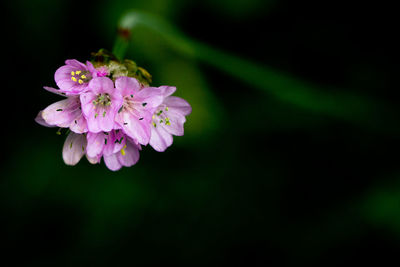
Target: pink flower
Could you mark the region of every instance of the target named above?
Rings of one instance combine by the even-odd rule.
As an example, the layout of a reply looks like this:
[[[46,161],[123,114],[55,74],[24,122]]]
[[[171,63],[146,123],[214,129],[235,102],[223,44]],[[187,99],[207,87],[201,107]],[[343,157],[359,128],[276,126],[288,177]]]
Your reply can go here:
[[[121,150],[112,154],[103,156],[104,160],[105,163],[108,168],[113,171],[116,171],[122,168],[122,166],[128,167],[132,166],[138,162],[139,158],[139,150],[141,149],[139,144],[135,143],[134,141],[129,138],[128,137],[126,143]]]
[[[87,139],[88,143],[87,148],[87,155],[91,158],[101,157],[103,155],[110,155],[114,153],[118,152],[126,145],[126,141],[127,137],[121,130],[114,130],[110,132],[103,132],[95,133],[89,132],[87,135]]]
[[[118,91],[114,87],[112,80],[106,77],[98,77],[92,79],[89,84],[88,90],[80,95],[80,99],[82,104],[82,111],[88,123],[88,130],[93,133],[108,132],[114,129],[115,117],[122,104],[122,97]]]
[[[123,166],[129,167],[130,166],[135,165],[139,158],[140,145],[134,142],[120,130],[114,130],[107,133],[106,132],[96,133],[87,133],[87,156],[89,161],[94,164],[100,162],[102,156],[106,165],[109,169],[114,171],[118,170]]]
[[[173,139],[172,135],[181,136],[184,134],[184,130],[183,125],[186,121],[185,116],[189,115],[192,109],[188,102],[181,98],[170,95],[175,92],[176,88],[167,86],[163,86],[159,88],[161,93],[164,97],[162,104],[158,106],[152,117],[152,122],[150,144],[156,151],[163,152],[173,143]]]
[[[121,109],[119,110],[115,120],[127,135],[141,144],[145,145],[149,143],[151,131],[151,118],[156,107],[161,104],[163,98],[160,92],[157,88],[149,87],[142,89],[140,84],[136,79],[128,77],[119,77],[115,83],[117,91],[122,95],[123,101]]]
[[[82,116],[81,105],[79,96],[71,96],[66,99],[56,102],[46,108],[38,114],[36,120],[39,124],[50,127],[52,126],[56,126],[64,128],[68,128],[72,131],[76,133],[84,133],[88,131],[86,119]],[[46,90],[59,94],[59,92],[53,92],[58,90],[53,88],[45,87]]]
[[[60,91],[65,93],[68,95],[75,95],[85,91],[87,88],[90,80],[92,79],[93,75],[85,64],[73,59],[74,60],[66,60],[65,63],[66,64],[58,69],[57,70],[54,77],[57,85],[60,89]],[[93,67],[89,61],[91,67]]]

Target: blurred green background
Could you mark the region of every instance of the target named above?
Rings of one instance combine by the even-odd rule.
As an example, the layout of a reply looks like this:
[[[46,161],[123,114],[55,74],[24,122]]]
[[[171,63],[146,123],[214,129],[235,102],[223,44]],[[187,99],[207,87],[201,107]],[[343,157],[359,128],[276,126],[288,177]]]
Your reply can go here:
[[[400,171],[398,157],[400,137],[397,76],[399,63],[392,58],[399,45],[395,42],[394,11],[387,6],[349,4],[345,2],[325,3],[318,1],[243,0],[227,1],[140,0],[86,1],[15,0],[4,4],[2,21],[3,65],[3,118],[0,199],[2,252],[15,263],[8,266],[118,266],[175,264],[188,266],[197,265],[271,266],[337,265],[343,262],[361,263],[395,259],[400,238]],[[65,166],[60,155],[65,137],[56,135],[56,130],[42,127],[33,122],[37,112],[60,98],[43,90],[42,86],[54,86],[53,73],[66,59],[73,58],[83,61],[100,48],[112,49],[118,21],[123,13],[131,8],[154,14],[181,30],[183,35],[193,41],[193,53],[181,53],[179,40],[168,40],[168,35],[141,26],[134,30],[126,57],[134,60],[153,75],[153,86],[175,85],[178,89],[176,94],[188,100],[194,110],[187,120],[184,137],[175,137],[173,146],[161,154],[148,147],[144,148],[138,165],[113,173],[103,165],[92,166],[84,159],[75,167]]]

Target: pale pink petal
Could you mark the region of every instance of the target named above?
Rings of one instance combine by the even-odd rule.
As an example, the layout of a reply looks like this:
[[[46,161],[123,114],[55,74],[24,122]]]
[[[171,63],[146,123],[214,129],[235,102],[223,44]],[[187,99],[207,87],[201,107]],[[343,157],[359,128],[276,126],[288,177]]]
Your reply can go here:
[[[166,98],[165,98],[163,103],[167,106],[169,110],[179,113],[185,116],[189,115],[191,113],[192,109],[189,103],[185,100],[179,97],[174,96],[170,96]]]
[[[163,97],[159,90],[156,88],[150,87],[146,87],[148,88],[144,88],[137,93],[135,94],[134,98],[138,101],[142,102],[142,105],[147,109],[155,108],[159,106],[163,101]],[[153,110],[152,109],[151,113],[155,111]]]
[[[70,130],[76,133],[80,133],[78,134],[84,133],[88,131],[87,122],[85,118],[81,112],[71,123],[70,126]]]
[[[69,65],[75,68],[76,69],[81,70],[85,70],[87,69],[86,65],[82,63],[77,60],[73,59],[69,59],[64,62],[66,63],[64,64]]]
[[[71,101],[70,99],[66,99],[54,103],[42,111],[42,117],[48,125],[56,125],[60,127],[69,127],[70,123],[74,120],[75,117],[73,112],[72,112],[70,108]]]
[[[43,118],[42,115],[42,111],[40,111],[37,116],[36,115],[35,121],[39,124],[46,127],[56,127],[47,123],[46,122]]]
[[[173,138],[172,135],[167,132],[161,127],[158,126],[156,127],[151,126],[151,135],[149,144],[153,147],[156,151],[161,152],[165,151],[173,142]]]
[[[89,163],[94,164],[100,163],[100,161],[101,157],[89,157],[86,153],[86,157],[89,162]]]
[[[135,79],[130,77],[121,76],[116,79],[115,84],[116,89],[120,92],[120,94],[124,96],[134,93],[138,92],[140,90],[140,86],[139,82]]]
[[[161,94],[162,94],[164,98],[169,96],[173,94],[176,90],[176,87],[170,86],[161,86],[157,88],[159,89]]]
[[[117,153],[106,156],[106,155],[103,156],[104,160],[105,163],[108,168],[109,169],[113,171],[117,171],[117,170],[121,169],[122,166],[117,157]]]
[[[89,87],[90,89],[94,94],[107,93],[111,95],[113,95],[115,90],[114,91],[114,86],[113,82],[110,78],[106,77],[95,77],[97,78],[93,78],[89,83]]]
[[[102,153],[107,137],[103,132],[98,133],[94,133],[88,132],[87,135],[87,155],[90,157],[96,157],[100,155]]]
[[[54,88],[45,86],[43,88],[48,91],[55,94],[63,96],[66,96],[66,94],[59,89]]]
[[[117,151],[117,154],[118,160],[121,165],[127,167],[129,167],[137,163],[139,159],[139,151],[137,146],[130,142],[127,142],[126,147],[124,150],[118,153]]]
[[[85,153],[86,145],[86,139],[84,135],[82,135],[76,134],[71,132],[68,136],[64,144],[63,149],[63,159],[66,165],[76,165]]]
[[[169,111],[166,114],[166,115],[169,119],[169,125],[163,124],[159,126],[163,127],[168,133],[178,136],[182,136],[184,133],[184,129],[183,125],[185,122],[186,121],[185,116],[181,115],[181,114]]]
[[[116,120],[122,128],[127,135],[132,138],[137,140],[140,144],[145,145],[147,145],[149,141],[150,137],[150,128],[151,124],[147,121],[143,120],[133,115],[128,112],[121,112],[116,116]]]

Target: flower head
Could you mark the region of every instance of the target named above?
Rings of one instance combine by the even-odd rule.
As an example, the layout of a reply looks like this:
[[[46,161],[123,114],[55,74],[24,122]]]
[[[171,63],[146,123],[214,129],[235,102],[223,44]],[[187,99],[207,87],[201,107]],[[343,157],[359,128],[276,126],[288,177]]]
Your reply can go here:
[[[129,60],[119,61],[111,54],[101,50],[93,56],[96,60],[92,63],[88,61],[84,64],[76,60],[66,60],[66,65],[59,68],[55,74],[55,79],[59,88],[43,87],[49,91],[65,98],[56,102],[39,112],[35,120],[41,125],[48,127],[60,127],[59,134],[62,128],[67,128],[70,132],[65,141],[62,154],[64,162],[68,165],[76,165],[84,155],[91,164],[100,163],[102,158],[110,170],[116,171],[124,166],[128,167],[137,163],[141,146],[149,143],[156,151],[163,151],[173,143],[173,135],[183,135],[183,125],[186,120],[185,116],[191,114],[191,107],[184,99],[170,95],[175,92],[176,88],[167,86],[155,87],[149,87],[151,76],[146,70],[137,66],[135,62]]]

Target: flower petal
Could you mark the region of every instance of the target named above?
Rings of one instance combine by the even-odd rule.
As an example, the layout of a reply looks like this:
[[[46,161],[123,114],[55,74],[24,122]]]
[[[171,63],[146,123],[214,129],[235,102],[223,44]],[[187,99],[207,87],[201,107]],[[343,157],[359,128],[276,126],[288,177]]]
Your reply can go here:
[[[153,147],[156,151],[161,152],[165,151],[173,142],[173,138],[172,135],[167,132],[162,128],[164,127],[151,127],[151,135],[149,144]]]
[[[166,98],[165,98],[163,103],[168,107],[168,109],[177,113],[179,113],[185,116],[189,115],[191,113],[192,109],[189,103],[185,100],[179,97],[174,96],[170,96]]]
[[[65,141],[63,148],[63,159],[66,165],[72,165],[70,166],[76,165],[85,153],[86,141],[86,140],[85,136],[80,134],[70,133]]]
[[[139,152],[138,147],[134,144],[128,141],[126,145],[126,148],[116,153],[118,158],[119,163],[123,166],[128,167],[129,167],[137,163],[139,159]]]
[[[60,95],[65,97],[67,95],[59,89],[54,88],[45,86],[43,88],[48,91],[55,94]]]
[[[121,76],[116,79],[115,84],[116,89],[120,92],[120,94],[124,96],[129,95],[129,94],[138,92],[140,90],[140,86],[139,82],[135,79],[130,77]]]
[[[42,115],[42,111],[40,111],[37,116],[36,115],[35,121],[39,124],[46,127],[54,127],[54,126],[47,123],[46,122],[43,118]]]
[[[117,153],[106,156],[106,155],[103,156],[104,160],[105,163],[108,168],[109,169],[113,171],[117,171],[117,170],[121,169],[122,166],[117,157]]]
[[[105,136],[103,132],[97,133],[88,132],[87,135],[87,155],[90,157],[96,157],[102,154],[103,149],[105,144],[105,140],[107,136]]]
[[[150,128],[151,124],[147,121],[143,120],[139,120],[140,118],[128,112],[123,112],[122,112],[116,115],[116,120],[126,134],[130,137],[137,140],[140,144],[145,145],[147,145],[149,141],[150,137]]]
[[[182,136],[184,133],[184,129],[183,125],[186,121],[186,118],[182,114],[173,112],[174,111],[169,110],[166,114],[166,115],[169,119],[169,125],[159,125],[162,127],[169,133],[178,136]]]
[[[46,108],[42,111],[42,117],[47,124],[52,125],[56,125],[60,127],[69,127],[69,126],[76,116],[74,110],[71,110],[71,103],[72,103],[70,98],[63,100],[54,103]]]
[[[158,88],[163,96],[164,96],[164,98],[169,96],[173,94],[176,90],[176,87],[170,86],[162,86],[158,87]]]

